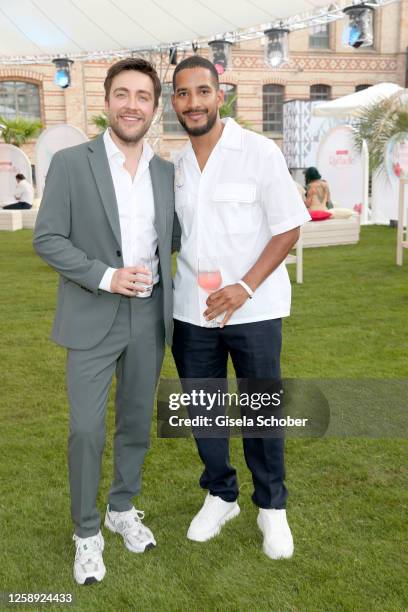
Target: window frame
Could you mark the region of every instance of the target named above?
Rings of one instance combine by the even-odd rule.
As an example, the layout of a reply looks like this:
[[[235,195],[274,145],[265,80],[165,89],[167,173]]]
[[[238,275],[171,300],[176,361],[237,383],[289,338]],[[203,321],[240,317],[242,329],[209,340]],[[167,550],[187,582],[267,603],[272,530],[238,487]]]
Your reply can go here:
[[[332,98],[332,89],[331,85],[323,84],[325,83],[318,83],[310,85],[309,92],[309,97],[310,101],[330,101]],[[328,94],[328,97],[313,97],[313,94],[317,94],[317,96],[319,92],[315,91],[313,91],[313,88],[319,88],[317,87],[325,88],[325,90]]]
[[[173,93],[173,85],[171,81],[162,83],[162,90],[161,103],[162,107],[161,116],[162,132],[163,136],[176,137],[181,137],[186,136],[186,132],[179,122],[176,114],[171,103],[171,96]],[[177,126],[177,129],[166,129],[166,122],[170,120],[166,115],[168,114],[172,119],[171,125]],[[169,106],[165,105],[165,102],[168,95],[168,102]]]
[[[0,78],[0,85],[3,83],[22,83],[32,85],[37,88],[38,96],[39,112],[38,116],[34,117],[33,115],[27,117],[20,114],[16,112],[13,118],[8,117],[6,114],[0,112],[0,114],[6,119],[13,120],[17,118],[22,118],[31,121],[39,121],[44,125],[44,107],[43,90],[41,82],[33,79],[28,78],[24,78],[19,76],[14,77],[9,75],[5,76],[1,75]],[[17,108],[18,106],[18,94],[15,88],[15,101],[17,101]]]
[[[235,100],[233,106],[233,114],[230,116],[235,119],[237,117],[238,111],[238,107],[237,103],[238,99],[238,88],[236,84],[228,82],[220,82],[219,84],[221,90],[223,86],[232,88],[232,92],[228,95],[235,96]],[[224,101],[227,102],[226,93],[224,89]]]
[[[283,109],[285,100],[286,90],[286,86],[276,83],[265,83],[262,88],[262,126],[263,132],[277,134],[283,134]],[[281,107],[278,114],[280,114],[278,130],[274,128],[277,126],[266,125],[273,122],[269,119],[267,117],[266,105],[267,107],[266,95],[273,93],[278,93],[278,89],[274,92],[268,92],[266,88],[273,88],[271,87],[278,88],[281,95]],[[274,120],[276,124],[278,120]]]
[[[309,50],[316,52],[321,51],[330,51],[332,48],[331,37],[332,39],[332,31],[330,22],[325,24],[318,24],[309,28],[309,32],[308,45]],[[326,25],[327,36],[319,36],[317,32],[312,31],[322,27]],[[312,44],[312,39],[319,40],[327,40],[327,46],[316,45],[316,46]]]
[[[363,83],[355,85],[355,93],[362,91],[372,86],[372,84]]]

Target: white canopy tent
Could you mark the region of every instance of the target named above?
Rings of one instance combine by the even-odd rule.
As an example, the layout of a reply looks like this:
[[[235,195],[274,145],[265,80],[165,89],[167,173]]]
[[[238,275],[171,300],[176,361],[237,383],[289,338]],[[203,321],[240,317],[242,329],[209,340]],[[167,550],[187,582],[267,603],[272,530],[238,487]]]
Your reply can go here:
[[[336,3],[325,0],[291,0],[285,3],[280,0],[225,0],[221,3],[217,0],[164,0],[60,0],[19,0],[15,2],[0,0],[0,63],[38,62],[41,58],[46,61],[58,56],[66,56],[76,59],[93,54],[97,57],[114,55],[121,51],[158,49],[176,44],[204,43],[218,34],[228,33],[233,35],[249,28],[262,32],[262,23],[266,27],[293,19],[293,30],[302,15],[307,24],[313,17],[320,16],[321,21],[329,11],[332,19],[344,17]]]
[[[316,105],[313,109],[313,115],[322,117],[351,118],[356,117],[363,108],[381,100],[390,97],[398,91],[404,89],[395,83],[379,83],[360,91],[338,98],[334,100]]]
[[[379,83],[363,90],[328,102],[324,102],[315,106],[312,111],[314,115],[322,117],[329,117],[341,119],[350,119],[350,123],[357,117],[362,109],[383,99],[389,98],[397,92],[404,89],[395,83]],[[369,183],[369,158],[366,143],[363,141],[363,157],[366,161],[365,162],[362,209],[361,214],[361,221],[364,225],[368,223]],[[372,218],[376,218],[375,213]]]

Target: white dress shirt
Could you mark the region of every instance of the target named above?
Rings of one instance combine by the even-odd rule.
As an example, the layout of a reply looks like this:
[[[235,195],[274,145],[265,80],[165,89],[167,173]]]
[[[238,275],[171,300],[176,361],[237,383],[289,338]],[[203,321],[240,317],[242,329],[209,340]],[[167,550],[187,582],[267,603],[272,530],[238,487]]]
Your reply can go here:
[[[15,195],[16,199],[20,202],[24,202],[28,204],[32,205],[34,196],[34,192],[33,188],[31,184],[27,179],[22,179],[24,180],[19,181],[16,187]]]
[[[141,259],[150,258],[152,262],[153,280],[154,284],[159,281],[158,268],[159,259],[156,253],[157,247],[157,233],[154,225],[155,215],[153,191],[149,169],[149,162],[155,154],[148,143],[144,141],[143,148],[134,180],[124,166],[126,156],[121,152],[112,139],[108,130],[106,130],[103,137],[115,191],[119,215],[124,267],[135,266]],[[111,280],[116,268],[108,268],[105,273],[100,283],[99,288],[110,292]]]
[[[232,119],[227,119],[220,139],[214,147],[202,173],[190,142],[177,154],[175,161],[175,193],[176,211],[182,227],[181,249],[177,261],[177,270],[174,282],[174,317],[179,320],[201,326],[206,325],[203,316],[208,295],[197,284],[198,258],[203,257],[216,257],[222,277],[222,286],[237,283],[255,263],[272,236],[280,234],[297,227],[310,220],[310,216],[289,173],[286,163],[280,150],[274,142],[258,134],[242,128]],[[246,301],[243,306],[235,311],[228,324],[238,324],[284,317],[290,315],[291,287],[285,264],[283,262],[257,289],[253,298]]]

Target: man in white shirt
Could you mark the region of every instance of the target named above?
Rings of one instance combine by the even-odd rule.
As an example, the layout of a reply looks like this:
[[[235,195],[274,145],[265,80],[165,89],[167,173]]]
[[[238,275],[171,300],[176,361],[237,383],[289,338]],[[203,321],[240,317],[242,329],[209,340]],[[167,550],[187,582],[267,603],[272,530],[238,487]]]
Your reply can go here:
[[[132,505],[133,497],[140,492],[143,460],[149,445],[155,388],[163,358],[165,337],[171,344],[172,316],[171,243],[174,214],[174,165],[157,157],[144,139],[158,106],[161,89],[159,78],[153,66],[142,58],[128,58],[111,65],[105,80],[105,105],[110,127],[103,135],[80,145],[62,150],[54,155],[47,175],[44,193],[34,232],[34,249],[60,276],[57,307],[52,336],[57,343],[67,348],[67,386],[70,409],[70,428],[68,455],[72,518],[75,525],[75,547],[74,578],[80,584],[99,582],[105,577],[105,567],[102,556],[104,541],[100,528],[101,518],[96,507],[105,437],[106,404],[113,377],[116,373],[114,461],[114,477],[109,493],[104,525],[107,529],[122,536],[127,550],[141,554],[157,545],[153,533],[142,523],[143,513]]]
[[[310,219],[279,149],[274,142],[241,127],[232,119],[221,121],[219,111],[223,98],[215,67],[205,58],[193,56],[178,64],[173,75],[173,106],[180,122],[188,133],[190,141],[175,160],[175,191],[177,216],[181,226],[181,244],[175,280],[173,353],[180,378],[188,385],[188,379],[226,379],[227,361],[230,354],[238,379],[280,381],[281,319],[289,315],[291,290],[284,259],[299,237],[299,226]],[[284,441],[281,437],[247,438],[243,442],[246,462],[252,473],[254,488],[253,501],[259,507],[258,524],[264,535],[263,551],[272,559],[287,558],[293,554],[293,541],[285,511],[287,492],[284,483]],[[238,487],[235,469],[230,465],[228,437],[197,437],[196,444],[205,468],[199,484],[208,491],[204,504],[191,523],[187,535],[188,539],[203,542],[217,535],[225,522],[238,515]]]
[[[16,190],[14,196],[17,201],[18,202],[4,206],[3,205],[3,209],[12,209],[16,210],[31,209],[33,201],[34,196],[34,192],[33,188],[31,184],[25,177],[22,173],[17,173],[15,179],[16,177],[17,185]]]

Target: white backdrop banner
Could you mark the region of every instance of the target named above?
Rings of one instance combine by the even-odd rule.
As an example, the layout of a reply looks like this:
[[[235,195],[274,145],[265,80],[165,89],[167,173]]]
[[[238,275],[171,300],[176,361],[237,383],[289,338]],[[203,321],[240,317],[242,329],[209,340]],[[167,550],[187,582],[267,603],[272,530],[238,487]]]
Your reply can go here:
[[[45,179],[52,157],[58,151],[85,142],[89,139],[80,129],[70,125],[62,124],[45,129],[40,135],[37,141],[35,150],[37,187],[40,197],[44,187]]]
[[[373,176],[372,187],[372,219],[374,223],[381,224],[388,224],[390,220],[396,220],[398,216],[399,188],[399,178],[408,179],[408,134],[401,134],[395,136],[388,141],[385,150],[385,171],[378,172]],[[408,190],[404,190],[405,203],[407,206]]]
[[[15,202],[14,194],[17,186],[15,175],[19,173],[23,174],[30,183],[32,183],[32,173],[30,160],[24,152],[16,146],[9,144],[0,144],[0,203],[3,205]]]
[[[285,103],[283,109],[283,154],[290,169],[303,169],[308,167],[317,165],[317,154],[319,145],[326,134],[335,127],[347,123],[347,119],[342,119],[327,117],[318,117],[313,114],[313,108],[322,103],[317,101],[292,100]]]
[[[317,155],[317,166],[323,178],[328,181],[332,200],[336,205],[354,210],[360,213],[363,207],[364,195],[364,179],[367,160],[355,150],[351,126],[343,125],[332,129],[320,144]]]

